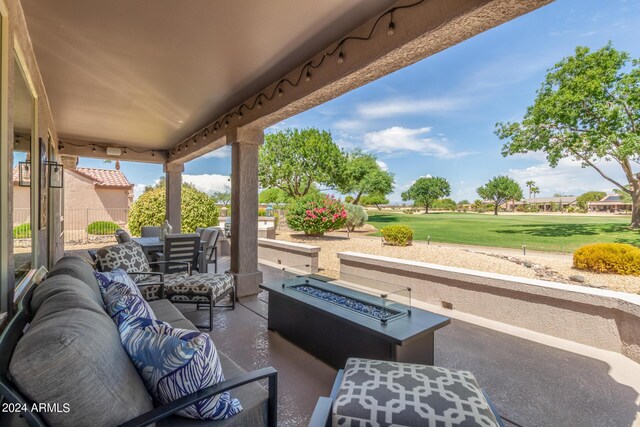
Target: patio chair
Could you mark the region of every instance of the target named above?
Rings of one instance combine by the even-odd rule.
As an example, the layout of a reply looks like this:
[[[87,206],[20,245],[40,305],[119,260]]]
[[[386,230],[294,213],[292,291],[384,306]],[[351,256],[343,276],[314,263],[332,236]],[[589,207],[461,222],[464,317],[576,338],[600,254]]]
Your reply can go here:
[[[209,272],[208,268],[210,263],[214,263],[214,273],[217,273],[217,244],[220,233],[220,230],[216,228],[206,228],[200,233],[201,239],[202,253],[200,257],[200,264],[197,271],[207,273]]]
[[[131,241],[131,237],[128,232],[122,229],[119,229],[115,231],[116,242],[121,243],[125,243]]]
[[[309,422],[309,427],[323,427],[341,425],[363,425],[382,424],[414,426],[421,425],[480,426],[505,427],[497,410],[471,372],[424,365],[357,358],[348,358],[344,370],[339,370],[331,392],[330,397],[320,397]],[[461,409],[452,411],[452,407]]]
[[[161,227],[157,226],[142,226],[141,229],[141,237],[160,237],[161,235]]]

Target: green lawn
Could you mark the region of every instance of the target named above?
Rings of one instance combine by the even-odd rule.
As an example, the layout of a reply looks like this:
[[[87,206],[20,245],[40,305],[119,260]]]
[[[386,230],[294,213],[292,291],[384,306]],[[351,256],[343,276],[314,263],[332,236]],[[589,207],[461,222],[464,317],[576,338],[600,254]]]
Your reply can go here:
[[[443,242],[485,246],[519,248],[525,243],[528,249],[548,251],[571,252],[585,244],[604,242],[629,243],[640,247],[640,232],[628,230],[630,217],[592,217],[567,215],[547,216],[525,215],[484,215],[468,213],[439,213],[414,215],[369,211],[369,223],[379,229],[387,225],[404,224],[414,229],[414,240],[426,240],[429,235],[432,242]]]

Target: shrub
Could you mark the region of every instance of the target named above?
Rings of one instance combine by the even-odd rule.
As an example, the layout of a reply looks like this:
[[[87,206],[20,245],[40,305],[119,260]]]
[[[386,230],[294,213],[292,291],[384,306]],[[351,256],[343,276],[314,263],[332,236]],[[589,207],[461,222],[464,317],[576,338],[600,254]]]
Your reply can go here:
[[[411,244],[413,239],[413,231],[410,227],[403,225],[392,225],[383,228],[380,230],[385,241],[387,245],[398,246],[406,246]]]
[[[573,263],[575,268],[602,273],[610,273],[640,276],[640,248],[628,244],[610,243],[599,243],[583,246],[575,251],[573,257]]]
[[[31,236],[31,232],[30,223],[25,223],[18,225],[13,228],[13,238],[15,239],[19,239],[30,238]]]
[[[322,235],[326,232],[341,228],[345,225],[347,214],[342,203],[332,196],[310,195],[296,200],[289,205],[287,216],[287,223],[290,228],[297,231],[302,231],[308,235]]]
[[[368,219],[368,215],[366,211],[363,206],[347,203],[343,206],[347,213],[345,225],[348,231],[354,231],[356,227],[361,227],[365,224]]]
[[[183,184],[182,189],[181,212],[181,228],[183,233],[193,233],[199,227],[217,226],[219,211],[215,201],[212,197],[188,184]],[[129,214],[128,228],[133,236],[139,236],[142,225],[161,226],[166,218],[165,211],[165,187],[161,186],[143,193],[132,205]]]
[[[94,235],[110,235],[115,233],[115,231],[121,228],[118,224],[108,221],[96,221],[89,224],[87,228],[87,233]]]

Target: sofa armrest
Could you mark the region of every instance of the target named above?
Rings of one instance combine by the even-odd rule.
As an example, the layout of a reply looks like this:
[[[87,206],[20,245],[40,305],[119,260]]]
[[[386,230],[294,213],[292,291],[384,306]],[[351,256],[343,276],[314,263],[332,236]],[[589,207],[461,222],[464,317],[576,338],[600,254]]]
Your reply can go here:
[[[149,425],[166,418],[187,407],[204,399],[258,380],[268,378],[268,427],[277,427],[277,371],[272,367],[267,367],[243,374],[206,388],[178,399],[174,401],[155,408],[121,425],[120,427],[140,427]]]
[[[333,401],[333,399],[329,397],[320,397],[316,405],[312,414],[309,422],[308,427],[331,427],[331,412]]]

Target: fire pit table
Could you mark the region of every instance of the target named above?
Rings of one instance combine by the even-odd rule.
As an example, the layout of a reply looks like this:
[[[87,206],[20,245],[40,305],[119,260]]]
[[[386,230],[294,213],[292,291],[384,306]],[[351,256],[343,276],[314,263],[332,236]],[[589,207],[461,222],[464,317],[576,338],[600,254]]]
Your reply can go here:
[[[388,294],[373,295],[333,284],[315,277],[299,276],[292,279],[261,285],[269,293],[268,316],[268,328],[337,369],[341,369],[349,357],[353,357],[434,365],[434,332],[450,323],[450,318],[395,302]]]

